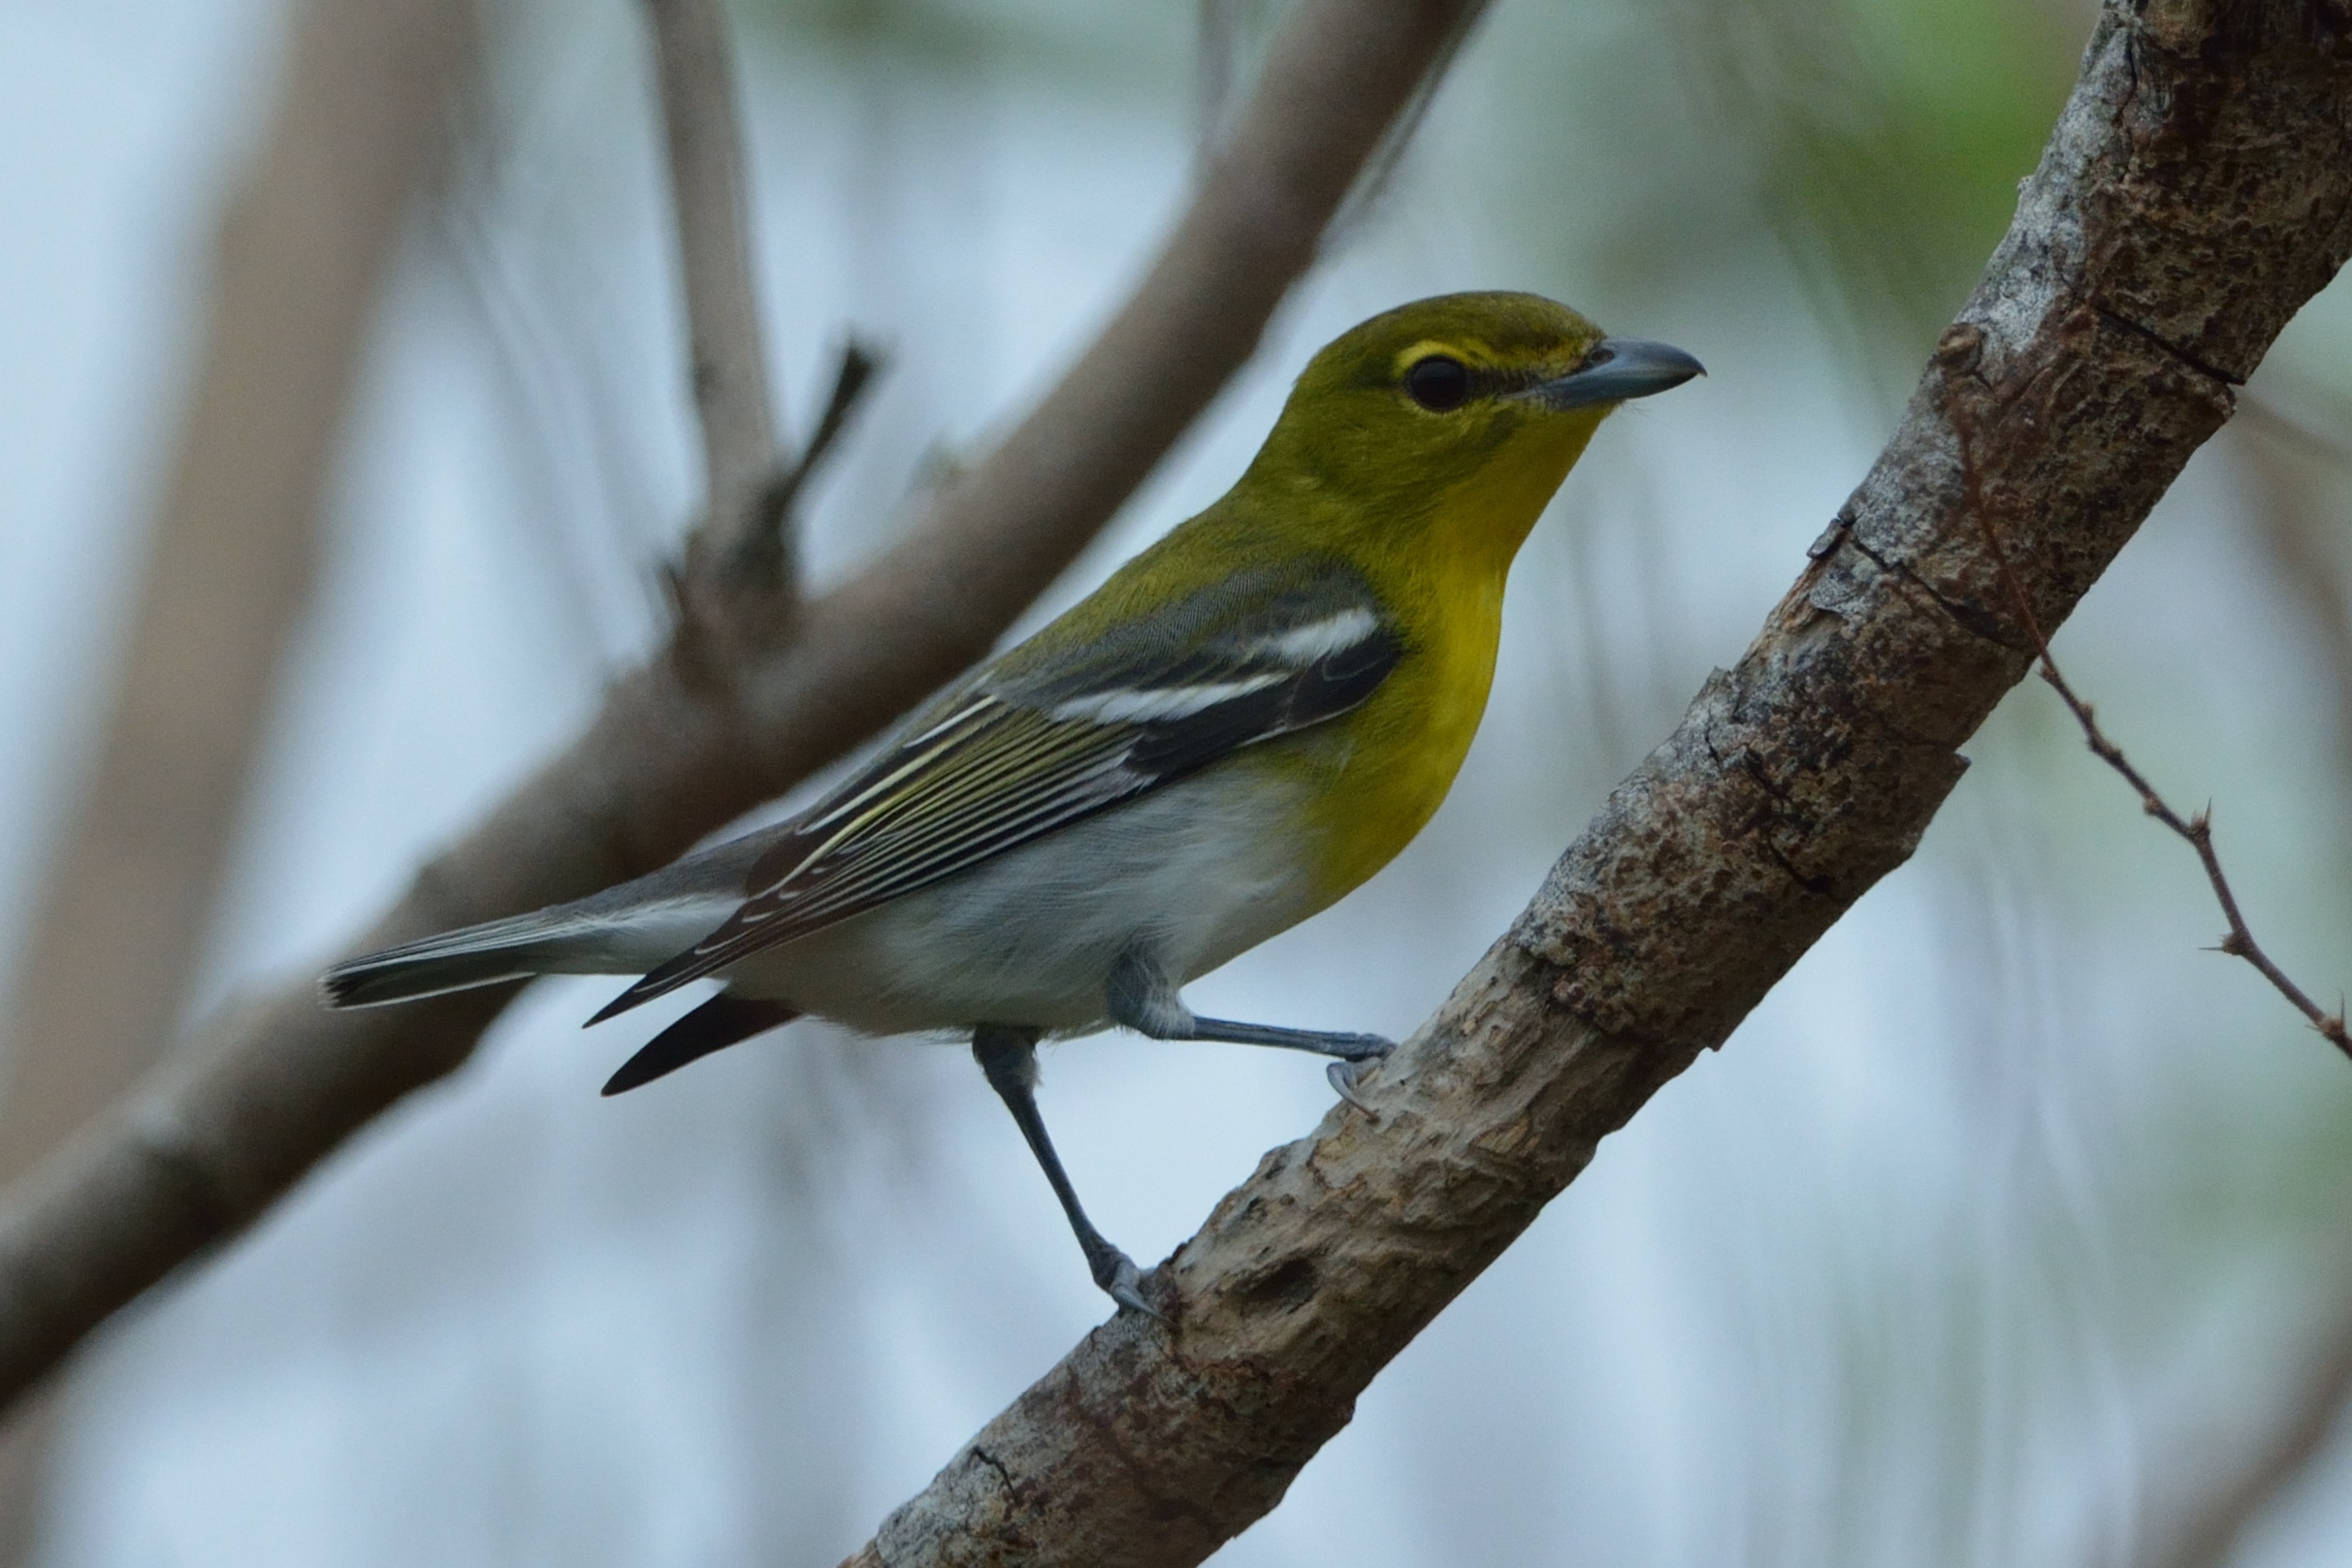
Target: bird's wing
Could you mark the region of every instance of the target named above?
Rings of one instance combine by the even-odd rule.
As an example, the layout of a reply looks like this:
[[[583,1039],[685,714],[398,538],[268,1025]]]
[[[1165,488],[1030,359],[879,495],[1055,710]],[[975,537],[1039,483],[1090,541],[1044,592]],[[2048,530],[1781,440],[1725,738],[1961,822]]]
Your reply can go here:
[[[920,716],[878,758],[781,831],[748,875],[745,902],[708,938],[644,976],[590,1021],[599,1021],[730,965],[758,950],[797,939],[956,874],[1005,850],[1186,775],[1250,745],[1318,723],[1364,703],[1401,659],[1405,646],[1366,585],[1342,566],[1257,574],[1186,598],[1138,628],[1085,637],[1082,657],[1059,657],[1045,637],[1015,652]]]

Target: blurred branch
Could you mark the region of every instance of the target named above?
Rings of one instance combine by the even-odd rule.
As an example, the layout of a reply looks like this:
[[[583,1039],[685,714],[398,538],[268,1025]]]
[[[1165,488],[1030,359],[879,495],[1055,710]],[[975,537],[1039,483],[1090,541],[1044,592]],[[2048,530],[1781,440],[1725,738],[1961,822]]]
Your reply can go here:
[[[613,687],[591,727],[458,844],[423,869],[403,900],[346,950],[360,951],[582,894],[659,867],[707,833],[832,759],[979,656],[1084,545],[1249,354],[1368,157],[1477,0],[1305,0],[1283,30],[1237,128],[1135,293],[1033,413],[987,458],[936,494],[916,529],[856,579],[804,607],[788,641],[738,662],[713,662],[687,635]],[[307,979],[217,1016],[195,1042],[38,1172],[0,1194],[0,1391],[16,1394],[111,1313],[202,1250],[252,1221],[319,1160],[393,1103],[460,1067],[511,992],[473,993],[393,1011],[324,1013]]]
[[[2252,1444],[2239,1443],[2220,1453],[2209,1443],[2181,1457],[2174,1479],[2192,1492],[2191,1507],[2175,1521],[2151,1531],[2139,1568],[2225,1568],[2239,1560],[2238,1549],[2247,1528],[2325,1453],[2352,1391],[2352,1312],[2344,1312],[2327,1328],[2323,1342],[2305,1353],[2286,1394],[2272,1411],[2270,1425]],[[2352,1281],[2340,1288],[2352,1301]]]
[[[2029,667],[2002,574],[1964,494],[1954,423],[1974,430],[1980,495],[2013,522],[2007,549],[2037,623],[2061,624],[2197,448],[2230,416],[2234,394],[2283,325],[2352,252],[2352,19],[2335,0],[2189,0],[2160,8],[2110,0],[2015,219],[1885,448],[1738,666],[1712,676],[1676,732],[1616,791],[1522,915],[1438,1011],[1363,1088],[1376,1113],[1337,1105],[1312,1137],[1273,1151],[1145,1286],[1166,1321],[1126,1313],[1098,1328],[977,1437],[851,1561],[859,1568],[1016,1560],[1026,1564],[1194,1564],[1273,1506],[1376,1372],[1515,1237],[1658,1088],[1725,1038],[1778,977],[1877,880],[1905,860],[1965,766],[1957,749]]]
[[[2352,473],[2352,400],[2332,388],[2286,374],[2266,373],[2265,387],[2271,390],[2290,389],[2284,400],[2249,395],[2243,399],[2241,411],[2247,430],[2264,441],[2293,450],[2303,457],[2328,464],[2344,476]],[[2257,472],[2264,480],[2265,503],[2259,514],[2267,521],[2286,517],[2308,522],[2308,500],[2286,501],[2273,483],[2284,478],[2272,464],[2258,460]],[[2315,413],[2321,416],[2321,424],[2308,417]]]
[[[796,587],[789,532],[782,516],[767,517],[758,503],[779,472],[779,451],[753,259],[754,249],[742,170],[741,121],[725,21],[714,0],[645,0],[657,47],[660,88],[689,328],[690,378],[704,453],[705,515],[687,545],[680,611],[690,621],[723,621],[751,584],[723,584],[708,556],[730,557],[732,568],[757,582],[774,622],[787,620]]]
[[[320,511],[381,285],[413,193],[445,156],[448,98],[471,50],[473,15],[467,0],[311,0],[296,9],[279,100],[264,144],[229,200],[215,242],[204,346],[154,518],[101,746],[18,963],[0,1104],[0,1174],[30,1168],[152,1065],[175,1031],[217,897],[284,648],[310,596]],[[44,1443],[21,1425],[0,1447],[0,1534],[19,1535]]]
[[[2236,448],[2250,471],[2254,520],[2280,591],[2302,610],[2334,684],[2337,706],[2336,729],[2349,773],[2352,777],[2352,597],[2336,552],[2330,547],[2329,534],[2344,531],[2322,515],[2321,499],[2304,465],[2315,463],[2331,467],[2339,483],[2352,480],[2352,443],[2331,438],[2265,399],[2246,397],[2239,428],[2247,436]]]
[[[1197,0],[1195,102],[1195,155],[1205,168],[1217,147],[1241,69],[1244,30],[1243,0]]]
[[[2229,927],[2217,950],[2246,960],[2340,1052],[2352,1059],[2352,1035],[2347,1034],[2343,1010],[2328,1014],[2270,957],[2254,939],[2222,865],[2212,839],[2210,806],[2185,818],[2166,801],[2097,722],[2092,706],[2076,692],[2055,664],[2047,640],[2005,549],[1993,510],[1985,502],[1973,454],[1973,427],[1966,418],[1953,419],[1966,507],[1978,518],[1988,550],[2034,648],[2042,679],[2057,692],[2083,732],[2087,748],[2139,793],[2144,813],[2190,845],[2198,856]]]

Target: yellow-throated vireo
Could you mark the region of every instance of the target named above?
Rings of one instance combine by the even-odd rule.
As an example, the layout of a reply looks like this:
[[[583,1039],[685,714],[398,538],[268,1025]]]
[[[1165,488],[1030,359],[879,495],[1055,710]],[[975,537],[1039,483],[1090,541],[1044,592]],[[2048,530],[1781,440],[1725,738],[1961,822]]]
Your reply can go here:
[[[1363,322],[1311,359],[1256,459],[1226,496],[1131,560],[1079,605],[965,677],[908,720],[873,761],[796,816],[583,900],[446,934],[337,966],[323,981],[334,1006],[385,1004],[548,973],[640,976],[592,1024],[708,976],[725,987],[631,1056],[604,1088],[618,1094],[805,1012],[870,1033],[967,1030],[988,1081],[1005,1100],[1070,1218],[1096,1282],[1124,1307],[1146,1311],[1135,1264],[1087,1221],[1034,1104],[1037,1040],[1121,1025],[1159,1040],[1225,1040],[1326,1054],[1335,1088],[1353,1100],[1359,1065],[1391,1049],[1382,1038],[1197,1017],[1178,987],[1339,899],[1397,854],[1436,811],[1467,751],[1490,690],[1506,574],[1519,546],[1608,411],[1701,373],[1694,358],[1663,344],[1610,338],[1578,313],[1532,294],[1476,293],[1421,300]]]

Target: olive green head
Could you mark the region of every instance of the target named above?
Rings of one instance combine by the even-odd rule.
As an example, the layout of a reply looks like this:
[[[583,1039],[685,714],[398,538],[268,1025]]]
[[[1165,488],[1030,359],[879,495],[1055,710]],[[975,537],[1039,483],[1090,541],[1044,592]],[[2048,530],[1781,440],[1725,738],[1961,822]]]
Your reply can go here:
[[[1703,372],[1692,356],[1662,344],[1608,337],[1590,319],[1532,293],[1452,294],[1414,302],[1370,318],[1331,342],[1306,366],[1252,471],[1253,480],[1371,506],[1390,519],[1439,507],[1467,488],[1521,493],[1539,488],[1546,500],[1602,418],[1622,401],[1666,390]]]

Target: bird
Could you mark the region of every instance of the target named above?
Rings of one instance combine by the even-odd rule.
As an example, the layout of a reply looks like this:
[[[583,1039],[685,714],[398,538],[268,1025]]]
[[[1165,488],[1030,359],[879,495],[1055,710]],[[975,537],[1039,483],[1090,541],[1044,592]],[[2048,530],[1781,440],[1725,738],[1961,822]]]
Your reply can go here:
[[[328,1006],[369,1008],[555,973],[632,976],[592,1026],[706,977],[724,986],[628,1058],[603,1088],[617,1095],[806,1014],[872,1036],[955,1032],[1008,1108],[1063,1209],[1095,1282],[1121,1310],[1155,1315],[1135,1264],[1088,1220],[1036,1104],[1038,1041],[1120,1026],[1156,1040],[1235,1041],[1321,1054],[1336,1092],[1356,1103],[1360,1072],[1394,1047],[1377,1035],[1200,1017],[1181,999],[1184,984],[1333,904],[1399,853],[1438,809],[1479,726],[1497,660],[1505,580],[1520,546],[1609,412],[1704,374],[1696,358],[1664,343],[1609,336],[1580,313],[1533,293],[1479,292],[1425,298],[1371,316],[1311,356],[1254,460],[1224,496],[1135,556],[1079,604],[953,683],[898,725],[867,763],[796,815],[584,899],[424,939],[336,965],[320,982]]]

